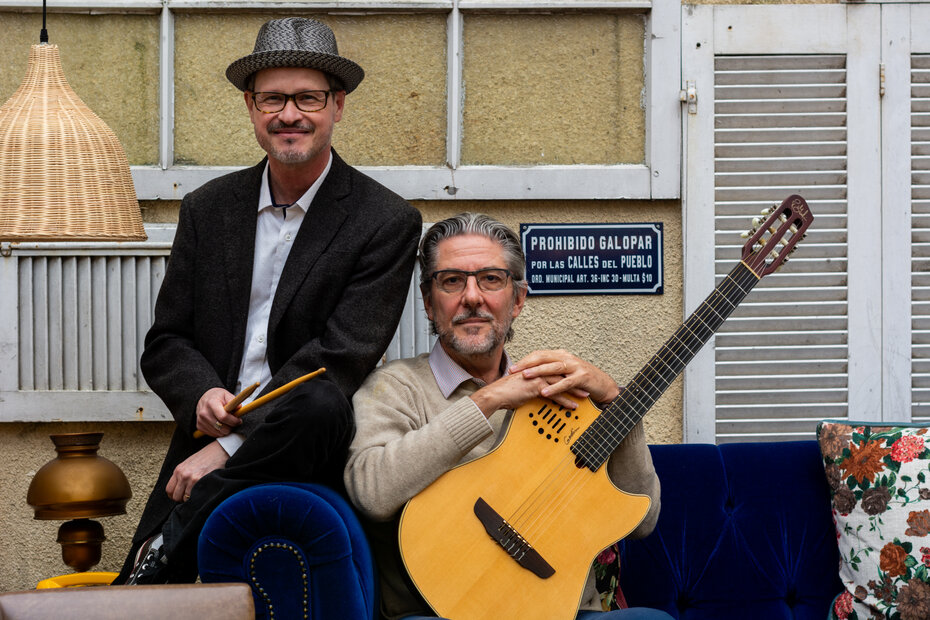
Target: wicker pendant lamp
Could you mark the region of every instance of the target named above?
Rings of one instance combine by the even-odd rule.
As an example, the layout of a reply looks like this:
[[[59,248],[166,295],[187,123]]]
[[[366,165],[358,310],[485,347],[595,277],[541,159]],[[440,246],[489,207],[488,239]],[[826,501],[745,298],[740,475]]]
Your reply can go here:
[[[42,43],[31,46],[26,74],[19,88],[0,109],[0,241],[119,241],[142,240],[146,237],[126,155],[113,132],[71,89],[62,70],[58,46],[48,44],[43,15]]]

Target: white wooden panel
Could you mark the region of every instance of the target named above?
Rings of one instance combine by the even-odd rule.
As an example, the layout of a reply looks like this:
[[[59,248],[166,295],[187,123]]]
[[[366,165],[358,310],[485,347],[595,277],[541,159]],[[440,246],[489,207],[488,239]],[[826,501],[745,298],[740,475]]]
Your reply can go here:
[[[20,336],[19,323],[16,310],[18,304],[19,276],[18,265],[16,261],[8,261],[0,258],[0,281],[3,287],[3,298],[17,298],[17,303],[0,303],[0,393],[16,389],[18,385],[19,366],[18,345]]]
[[[461,154],[462,136],[464,132],[463,123],[464,95],[463,81],[464,69],[464,26],[461,14],[457,11],[451,11],[447,19],[447,77],[446,81],[447,95],[447,163],[451,169],[459,168],[461,161]]]
[[[849,125],[848,149],[848,197],[849,351],[849,418],[856,420],[882,420],[882,301],[880,293],[882,278],[881,254],[882,250],[881,110],[879,72],[881,61],[880,29],[881,7],[874,5],[848,6],[848,92],[847,97]]]
[[[90,286],[77,287],[77,302],[76,307],[77,325],[78,373],[79,378],[76,389],[83,390],[93,390],[93,378],[92,318],[92,292]],[[78,260],[78,268],[76,272],[77,281],[89,282],[91,277],[91,257],[81,256]]]
[[[714,236],[714,90],[714,44],[713,29],[714,7],[709,5],[687,5],[682,8],[682,71],[684,88],[694,87],[697,99],[693,112],[688,105],[683,106],[683,147],[686,170],[683,181],[683,229],[685,258],[683,292],[685,315],[690,315],[714,288],[713,240]],[[711,339],[684,370],[683,433],[686,442],[713,443],[715,435],[714,384],[714,339]]]
[[[647,21],[645,42],[646,85],[646,160],[651,172],[651,199],[679,198],[681,194],[681,169],[680,164],[681,126],[680,119],[681,107],[677,97],[680,90],[681,48],[681,9],[676,2],[656,2]]]
[[[7,371],[7,375],[12,375],[12,379],[6,389],[12,390],[19,388],[27,390],[34,389],[31,351],[35,349],[32,321],[21,321],[17,313],[17,307],[26,316],[33,316],[32,300],[31,258],[26,258],[19,261],[11,260],[2,261],[16,267],[17,276],[15,280],[16,286],[14,290],[11,285],[3,288],[17,291],[17,304],[3,304],[7,309],[5,313],[13,323],[19,326],[18,337],[14,343],[15,350],[11,352],[17,367],[14,372]],[[13,270],[8,268],[7,273]]]
[[[52,260],[47,262],[46,285],[46,299],[48,331],[47,335],[48,349],[48,361],[47,365],[48,381],[47,389],[56,390],[63,390],[63,320],[62,293],[63,289],[62,276],[62,260]]]
[[[911,6],[903,4],[889,4],[881,8],[881,74],[883,94],[881,98],[881,168],[882,292],[882,418],[887,421],[911,421],[911,382],[901,380],[911,372],[911,227],[911,141],[900,138],[910,135],[911,116],[906,113],[911,104],[910,45]]]
[[[910,20],[911,33],[910,44],[911,52],[917,54],[926,54],[930,53],[930,5],[926,4],[914,4],[909,6],[911,15]]]
[[[488,200],[527,199],[603,199],[620,198],[651,199],[651,171],[646,165],[629,164],[625,165],[595,165],[511,167],[505,166],[464,166],[453,170],[447,167],[357,167],[361,171],[409,200],[441,200],[464,199]],[[226,167],[172,167],[166,170],[151,166],[130,166],[137,195],[140,200],[178,200],[207,181],[240,168]]]
[[[713,29],[714,46],[717,54],[845,54],[847,42],[845,5],[793,5],[750,6],[716,6]]]

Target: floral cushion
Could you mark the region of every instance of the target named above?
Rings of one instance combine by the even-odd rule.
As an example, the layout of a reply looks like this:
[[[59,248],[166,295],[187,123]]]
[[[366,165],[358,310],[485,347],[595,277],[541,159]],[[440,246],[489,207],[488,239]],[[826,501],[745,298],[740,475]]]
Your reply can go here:
[[[834,600],[830,619],[849,620],[885,619],[894,620],[927,620],[930,616],[930,482],[930,428],[918,425],[879,425],[842,421],[824,421],[818,427],[818,438],[832,499],[832,506],[840,553],[839,575],[846,589]]]

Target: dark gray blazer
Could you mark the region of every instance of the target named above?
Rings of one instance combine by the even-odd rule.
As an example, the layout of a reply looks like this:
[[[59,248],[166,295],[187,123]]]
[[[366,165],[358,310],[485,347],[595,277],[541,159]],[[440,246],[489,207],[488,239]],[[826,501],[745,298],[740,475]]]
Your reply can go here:
[[[319,379],[334,382],[348,399],[375,366],[392,338],[405,302],[421,228],[421,214],[400,197],[343,162],[333,150],[333,165],[306,214],[277,286],[269,320],[267,357],[273,376],[264,393],[322,366],[327,372]],[[165,461],[136,533],[137,540],[157,530],[175,504],[163,490],[176,466],[212,439],[193,440],[196,403],[209,388],[221,387],[234,392],[242,356],[249,304],[257,210],[264,161],[256,166],[215,179],[183,198],[177,232],[155,308],[154,323],[147,335],[140,365],[147,383],[172,412],[177,424]],[[247,435],[268,416],[271,404],[247,414],[237,432]]]

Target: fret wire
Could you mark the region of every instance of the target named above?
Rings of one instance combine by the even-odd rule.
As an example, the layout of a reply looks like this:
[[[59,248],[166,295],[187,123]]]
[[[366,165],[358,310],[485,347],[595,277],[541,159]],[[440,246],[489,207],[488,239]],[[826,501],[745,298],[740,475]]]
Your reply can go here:
[[[663,374],[662,379],[665,383],[664,387],[659,388],[659,393],[657,397],[661,395],[671,382],[676,378],[680,371],[696,353],[697,349],[691,350],[686,339],[681,334],[685,331],[690,331],[687,325],[691,322],[691,318],[670,338],[669,342],[676,339],[680,341],[685,349],[688,350],[689,355],[684,361],[674,350],[674,348],[667,343],[660,351],[657,355],[653,356],[647,366],[650,370],[654,370],[655,361],[658,361],[666,365],[670,371],[675,374],[672,378],[667,377],[667,371]],[[652,397],[647,387],[642,385],[644,380],[649,384],[655,383],[643,375],[643,380],[634,379],[631,383],[639,384],[643,389],[646,394]],[[663,352],[669,353],[676,358],[680,365],[677,369],[668,361],[664,359]],[[697,336],[690,339],[697,341],[701,347],[707,339],[702,336]],[[716,311],[721,323],[727,316],[721,316]],[[700,308],[692,315],[692,319],[699,314]],[[711,334],[717,330],[710,329]],[[706,300],[701,306],[707,305]],[[658,371],[661,375],[664,372],[660,370]],[[720,286],[725,286],[725,283]],[[736,284],[741,289],[743,288]]]
[[[574,454],[586,458],[593,455],[597,457],[596,467],[600,466],[678,376],[681,371],[752,289],[759,278],[741,261],[711,293],[634,378],[620,396],[607,406],[599,416],[572,446]],[[683,360],[676,351],[673,340],[678,341],[687,354]],[[651,371],[665,384],[660,386],[646,375],[645,370]],[[730,308],[721,308],[722,314],[715,307],[722,299]],[[697,322],[708,332],[700,335]],[[678,361],[677,369],[669,360],[672,356]],[[701,312],[709,309],[717,319]],[[657,388],[657,394],[650,393],[650,388]],[[655,364],[662,364],[664,368],[655,368]],[[693,350],[690,345],[692,341],[697,345]]]

